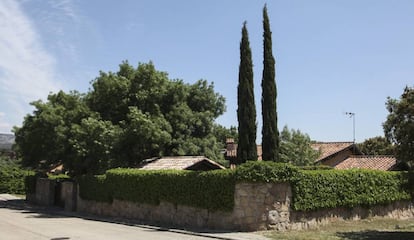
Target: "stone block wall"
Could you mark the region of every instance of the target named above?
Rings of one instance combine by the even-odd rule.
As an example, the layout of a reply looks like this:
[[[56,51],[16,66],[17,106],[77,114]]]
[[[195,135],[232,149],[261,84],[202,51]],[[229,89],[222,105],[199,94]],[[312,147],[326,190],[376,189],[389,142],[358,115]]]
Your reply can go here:
[[[61,182],[61,199],[63,202],[65,211],[76,211],[77,191],[77,184],[73,182],[65,181],[67,182]]]
[[[383,217],[395,219],[403,219],[414,218],[414,206],[412,201],[398,201],[389,204],[366,207],[342,208],[323,209],[315,211],[305,212],[295,211],[291,211],[289,229],[296,230],[315,228],[321,225],[325,225],[331,222],[341,220],[348,220],[352,221],[374,217]]]
[[[55,197],[55,181],[43,178],[38,178],[36,182],[36,188],[35,203],[41,205],[48,206],[52,206],[54,205]]]
[[[288,228],[289,222],[289,208],[291,196],[291,191],[288,183],[269,184],[240,183],[236,185],[235,194],[235,205],[233,211],[229,212],[219,211],[212,211],[188,206],[176,205],[166,202],[162,202],[158,205],[142,204],[114,199],[113,203],[106,203],[84,200],[78,196],[77,203],[77,210],[81,212],[85,212],[99,215],[128,218],[148,223],[165,224],[172,226],[183,227],[203,228],[227,230],[253,231],[258,230],[274,229],[283,230]]]
[[[235,188],[234,205],[233,211],[227,212],[209,210],[163,202],[158,205],[154,205],[115,200],[111,203],[106,203],[84,200],[77,195],[77,211],[99,215],[133,219],[148,224],[158,224],[178,227],[246,231],[268,230],[272,229],[281,231],[291,229],[306,229],[315,227],[339,220],[355,220],[378,216],[401,219],[414,217],[414,207],[412,202],[408,201],[395,202],[387,205],[376,206],[368,208],[359,207],[353,208],[339,208],[305,212],[293,211],[290,206],[292,195],[291,186],[287,183],[237,183]]]

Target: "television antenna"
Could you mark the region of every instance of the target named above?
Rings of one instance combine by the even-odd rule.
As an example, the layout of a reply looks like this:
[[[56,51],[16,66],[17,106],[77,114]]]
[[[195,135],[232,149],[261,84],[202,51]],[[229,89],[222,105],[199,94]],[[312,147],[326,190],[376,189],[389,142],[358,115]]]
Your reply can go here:
[[[346,115],[353,119],[353,141],[354,145],[356,140],[355,139],[355,113],[353,112],[345,112]]]

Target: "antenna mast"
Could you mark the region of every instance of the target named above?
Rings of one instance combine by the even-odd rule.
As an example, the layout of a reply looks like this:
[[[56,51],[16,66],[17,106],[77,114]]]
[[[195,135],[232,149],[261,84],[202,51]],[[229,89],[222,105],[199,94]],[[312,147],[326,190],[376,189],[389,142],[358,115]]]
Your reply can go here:
[[[349,116],[351,118],[353,118],[353,143],[355,144],[356,139],[355,138],[355,113],[353,112],[345,112],[345,114]]]

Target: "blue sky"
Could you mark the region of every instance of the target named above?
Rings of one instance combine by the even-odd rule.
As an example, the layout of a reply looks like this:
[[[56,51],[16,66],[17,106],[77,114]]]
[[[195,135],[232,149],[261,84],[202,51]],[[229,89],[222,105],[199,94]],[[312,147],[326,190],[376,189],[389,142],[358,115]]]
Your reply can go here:
[[[33,110],[28,103],[38,99],[45,99],[49,92],[75,90],[86,92],[99,71],[116,71],[121,61],[126,60],[136,66],[138,62],[153,61],[157,69],[168,72],[171,79],[178,78],[190,83],[202,78],[214,83],[216,90],[226,98],[227,112],[216,121],[226,126],[237,125],[237,90],[239,59],[239,47],[242,23],[246,20],[253,54],[256,107],[258,111],[258,139],[260,143],[261,119],[260,109],[263,41],[262,36],[262,11],[265,1],[255,0],[221,0],[199,1],[181,0],[171,1],[149,0],[0,0],[0,132],[10,132],[14,125],[21,125],[24,116]],[[387,97],[398,98],[406,85],[413,86],[414,65],[414,1],[354,0],[343,1],[335,0],[314,1],[284,0],[267,2],[273,37],[273,53],[276,59],[276,79],[278,90],[278,124],[280,129],[285,125],[309,134],[312,139],[322,141],[352,141],[352,120],[343,113],[356,112],[356,140],[360,142],[367,138],[383,135],[382,125],[387,115],[385,104]]]

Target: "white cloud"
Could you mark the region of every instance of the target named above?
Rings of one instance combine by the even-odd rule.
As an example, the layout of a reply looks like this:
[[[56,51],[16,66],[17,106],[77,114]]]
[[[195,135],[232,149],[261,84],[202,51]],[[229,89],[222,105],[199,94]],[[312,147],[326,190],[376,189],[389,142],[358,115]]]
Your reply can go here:
[[[25,113],[30,109],[27,103],[41,98],[45,99],[49,92],[55,92],[61,88],[60,84],[56,81],[55,66],[55,60],[53,56],[49,54],[42,45],[39,37],[29,18],[23,12],[17,1],[9,0],[0,0],[0,35],[0,51],[1,55],[0,62],[0,106],[7,116],[14,121],[13,124],[17,124],[17,121],[21,121]]]
[[[74,6],[73,2],[70,0],[51,0],[49,2],[53,8],[54,8],[61,11],[66,16],[75,20],[77,19],[77,14],[75,13]]]

